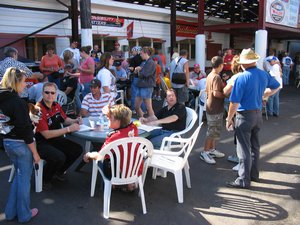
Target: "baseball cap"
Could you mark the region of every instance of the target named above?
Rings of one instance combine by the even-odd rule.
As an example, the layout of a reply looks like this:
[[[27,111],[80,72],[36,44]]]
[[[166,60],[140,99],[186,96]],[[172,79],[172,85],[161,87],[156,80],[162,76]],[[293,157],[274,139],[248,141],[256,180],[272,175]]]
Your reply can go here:
[[[272,57],[268,57],[267,60],[269,62],[273,61],[273,60],[277,61],[277,57],[273,56]]]
[[[196,63],[195,65],[194,63],[194,68],[200,68],[200,65]]]
[[[101,84],[100,80],[96,79],[94,79],[90,82],[90,86],[93,87],[101,87]]]
[[[121,66],[121,62],[119,61],[115,61],[114,63],[116,67]]]

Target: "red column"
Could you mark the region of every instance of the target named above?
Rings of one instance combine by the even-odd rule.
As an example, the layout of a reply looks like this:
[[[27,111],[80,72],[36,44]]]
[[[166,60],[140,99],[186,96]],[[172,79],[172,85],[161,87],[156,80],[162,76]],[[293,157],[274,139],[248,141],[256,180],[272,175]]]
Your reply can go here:
[[[266,13],[265,14],[266,6],[266,1],[264,0],[260,0],[259,3],[259,8],[258,23],[258,29],[264,29],[266,28],[265,23],[265,21],[266,17],[265,19]]]
[[[198,0],[198,34],[204,34],[204,12],[205,4],[205,0]]]

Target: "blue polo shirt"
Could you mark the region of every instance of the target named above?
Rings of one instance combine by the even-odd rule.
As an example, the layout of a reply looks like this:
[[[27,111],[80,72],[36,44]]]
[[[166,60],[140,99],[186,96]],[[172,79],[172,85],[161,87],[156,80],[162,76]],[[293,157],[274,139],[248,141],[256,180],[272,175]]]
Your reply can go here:
[[[278,88],[280,84],[268,73],[255,67],[252,67],[245,70],[236,80],[234,84],[233,89],[230,96],[230,101],[234,103],[239,103],[238,111],[253,110],[262,109],[262,99],[264,92],[266,88],[274,89]]]

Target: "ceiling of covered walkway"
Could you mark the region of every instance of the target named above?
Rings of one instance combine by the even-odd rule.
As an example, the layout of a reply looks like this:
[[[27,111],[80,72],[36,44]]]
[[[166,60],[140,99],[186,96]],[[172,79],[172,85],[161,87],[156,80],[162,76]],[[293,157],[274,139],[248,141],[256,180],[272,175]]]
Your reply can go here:
[[[206,26],[204,30],[215,32],[228,33],[239,36],[245,35],[248,36],[253,36],[255,31],[259,29],[258,28],[259,0],[205,0],[204,15],[206,20],[213,17],[228,20],[228,23],[233,23],[230,25],[226,25],[222,24],[214,26]],[[291,28],[284,26],[277,25],[267,24],[266,29],[272,39],[300,39],[300,29]],[[171,0],[114,0],[114,1],[134,4],[160,8],[171,9]],[[182,12],[198,14],[198,0],[176,0],[176,10]]]

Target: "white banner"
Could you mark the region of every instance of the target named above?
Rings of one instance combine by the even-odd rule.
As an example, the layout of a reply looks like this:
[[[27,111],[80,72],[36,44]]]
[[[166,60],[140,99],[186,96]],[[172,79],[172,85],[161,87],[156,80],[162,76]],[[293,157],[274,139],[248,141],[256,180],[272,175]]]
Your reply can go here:
[[[298,27],[300,27],[298,20],[300,20],[299,15],[300,0],[267,0],[266,5],[266,22],[297,28]]]

